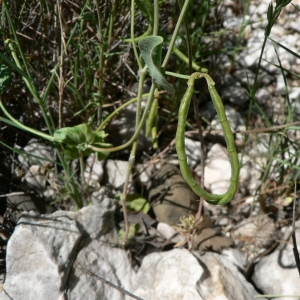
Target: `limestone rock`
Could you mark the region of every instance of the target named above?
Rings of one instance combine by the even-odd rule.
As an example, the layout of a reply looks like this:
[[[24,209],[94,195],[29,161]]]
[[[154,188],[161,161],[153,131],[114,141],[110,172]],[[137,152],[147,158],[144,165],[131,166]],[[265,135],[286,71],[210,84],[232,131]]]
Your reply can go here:
[[[157,299],[172,300],[182,299],[187,300],[202,300],[197,290],[197,284],[204,272],[202,267],[194,256],[188,251],[184,249],[176,249],[171,251],[163,253],[154,253],[145,257],[139,270],[134,284],[135,288],[133,293],[144,299],[151,300]]]
[[[99,205],[85,207],[77,213],[75,212],[57,211],[52,214],[39,216],[28,214],[22,216],[13,234],[8,243],[7,250],[7,275],[4,287],[4,293],[0,294],[0,299],[26,299],[39,299],[48,300],[63,299],[68,286],[69,273],[79,250],[89,244],[93,238],[97,238],[97,242],[104,242],[110,245],[115,245],[117,241],[117,236],[114,221],[114,204],[113,200],[106,199]],[[116,260],[115,264],[121,264],[121,261]]]
[[[47,145],[40,141],[36,139],[31,139],[28,144],[24,147],[24,151],[32,155],[28,155],[24,154],[18,156],[18,159],[23,167],[27,169],[28,168],[32,165],[36,164],[37,165],[43,165],[48,162],[51,161],[55,161],[55,159],[53,147]]]
[[[204,256],[200,256],[198,253],[194,253],[205,266],[206,271],[201,278],[201,283],[199,286],[199,295],[201,295],[202,299],[208,300],[223,299],[221,300],[241,299],[250,300],[255,298],[255,296],[259,294],[254,288],[244,277],[239,271],[236,265],[235,265],[229,260],[225,257],[214,253],[207,252]],[[265,299],[264,297],[259,299]]]
[[[253,282],[266,294],[287,295],[300,295],[299,273],[295,265],[295,261],[293,253],[293,247],[291,239],[288,244],[284,245],[281,249],[275,251],[271,254],[262,258],[255,267],[253,276],[252,277]],[[300,247],[300,221],[296,221],[296,238],[298,245],[298,250]],[[290,299],[290,297],[280,297],[280,299],[286,300]],[[291,226],[288,230],[291,231]],[[286,233],[289,235],[289,232]]]
[[[7,250],[7,275],[4,287],[5,293],[13,299],[63,299],[65,285],[68,277],[68,273],[72,265],[72,260],[75,254],[75,250],[80,240],[81,235],[75,220],[73,219],[74,213],[59,211],[52,214],[51,217],[43,216],[32,216],[28,215],[21,218],[13,234],[8,243]]]
[[[125,182],[126,175],[128,166],[128,161],[114,160],[108,159],[106,163],[106,169],[108,180],[111,186],[117,189],[121,190]]]
[[[112,247],[96,240],[93,240],[79,252],[70,275],[68,287],[68,299],[87,299],[116,300],[124,300],[124,294],[108,285],[102,282],[98,279],[90,276],[83,271],[82,267],[91,271],[106,280],[130,292],[132,289],[132,284],[135,280],[135,271],[132,269],[129,257],[125,250]]]

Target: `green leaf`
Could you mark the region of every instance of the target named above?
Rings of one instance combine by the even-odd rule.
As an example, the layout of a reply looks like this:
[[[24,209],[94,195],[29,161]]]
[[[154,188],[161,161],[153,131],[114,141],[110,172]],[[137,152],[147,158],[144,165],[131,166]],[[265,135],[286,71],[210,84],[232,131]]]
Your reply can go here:
[[[271,23],[273,19],[273,6],[272,2],[271,2],[268,7],[267,16],[268,22]]]
[[[147,65],[149,69],[150,74],[154,82],[162,88],[166,90],[168,93],[172,94],[176,93],[173,87],[161,73],[161,64],[162,46],[163,38],[160,36],[149,36],[144,38],[139,42],[139,46],[141,53],[141,55]]]
[[[126,205],[128,209],[128,210],[136,212],[142,211],[145,214],[147,214],[150,208],[150,205],[146,199],[140,195],[135,193],[136,194],[133,194],[127,195],[126,200]]]
[[[9,61],[11,60],[0,52],[0,59],[1,59],[6,62],[9,66],[20,74],[20,75],[28,80],[30,80],[29,76],[14,63],[15,62]]]
[[[8,67],[4,64],[0,64],[0,95],[2,94],[8,84],[9,84],[10,80],[10,72]]]
[[[67,127],[59,129],[54,132],[54,139],[57,141],[65,143],[69,145],[78,146],[84,144],[91,144],[94,142],[96,135],[92,130],[87,124],[82,124],[72,127]]]
[[[92,149],[87,149],[83,151],[79,151],[76,147],[70,145],[66,145],[64,148],[64,157],[67,162],[69,162],[80,157],[80,156],[82,152],[83,157],[87,156],[94,152]]]
[[[130,226],[128,235],[127,242],[132,238],[135,236],[138,231],[140,227],[140,225],[138,224],[134,224]],[[120,229],[119,232],[119,244],[122,244],[123,242],[124,237],[125,233],[125,230],[124,229]]]
[[[72,127],[68,127],[62,128],[54,132],[54,140],[60,142],[67,144],[64,148],[64,154],[66,161],[70,161],[79,158],[81,155],[85,157],[95,152],[94,150],[89,147],[91,145],[100,148],[108,148],[112,146],[112,145],[104,142],[104,140],[107,135],[104,131],[100,131],[96,133],[86,124],[82,124]],[[96,151],[97,159],[102,160],[106,158],[110,154],[107,152]]]
[[[288,52],[294,56],[298,59],[300,59],[300,55],[298,54],[286,47],[282,44],[269,37],[270,40],[279,46],[284,49]]]

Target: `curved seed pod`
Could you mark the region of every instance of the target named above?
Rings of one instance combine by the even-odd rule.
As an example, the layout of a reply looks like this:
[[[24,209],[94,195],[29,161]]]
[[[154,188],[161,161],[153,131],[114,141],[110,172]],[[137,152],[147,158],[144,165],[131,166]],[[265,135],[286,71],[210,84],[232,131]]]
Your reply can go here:
[[[180,104],[178,119],[178,125],[176,135],[176,148],[179,160],[180,167],[183,177],[197,195],[205,199],[208,203],[216,205],[219,204],[225,204],[232,200],[237,190],[239,173],[239,163],[236,149],[233,135],[229,123],[227,119],[222,101],[214,86],[214,82],[208,74],[196,72],[192,74],[188,82],[188,87]],[[217,113],[224,135],[230,160],[231,168],[231,174],[230,185],[227,192],[223,194],[211,194],[200,187],[194,179],[187,163],[187,157],[185,151],[185,140],[184,142],[186,121],[189,108],[194,89],[194,84],[196,79],[202,78],[203,77],[206,79],[210,95]]]

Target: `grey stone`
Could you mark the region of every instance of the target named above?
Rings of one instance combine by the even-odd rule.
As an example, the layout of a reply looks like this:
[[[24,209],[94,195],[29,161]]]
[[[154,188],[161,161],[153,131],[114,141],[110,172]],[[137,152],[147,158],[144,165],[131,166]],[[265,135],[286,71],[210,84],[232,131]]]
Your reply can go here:
[[[298,271],[296,267],[290,268],[283,267],[278,264],[278,259],[280,252],[278,249],[271,254],[262,258],[255,267],[254,274],[252,277],[253,281],[260,290],[266,294],[285,295],[299,295],[300,293],[299,275]],[[290,299],[290,297],[280,297],[280,299],[286,300]],[[292,257],[292,251],[291,246],[289,249],[290,257]],[[298,237],[300,238],[299,234]]]
[[[128,167],[128,161],[114,160],[108,159],[106,162],[106,172],[108,177],[108,181],[111,186],[116,189],[121,190],[123,190],[122,189],[124,185]]]
[[[193,140],[189,138],[185,137],[185,148],[188,161],[188,163],[191,167],[195,167],[199,163],[201,156],[201,143],[198,141]]]
[[[109,241],[105,239],[108,234],[109,237],[113,237],[116,235],[114,218],[115,206],[113,199],[105,198],[101,203],[97,205],[93,205],[82,208],[76,215],[75,219],[76,219],[77,224],[81,231],[87,237],[91,239],[95,239],[100,240]],[[118,240],[116,238],[115,242]]]
[[[222,90],[222,99],[225,100],[227,99],[232,103],[239,106],[243,106],[248,100],[249,97],[248,96],[244,87],[243,87],[239,84],[235,84],[235,86],[230,85],[226,85],[225,89]]]
[[[168,300],[179,299],[191,300],[220,299],[228,300],[235,299],[254,299],[254,296],[258,294],[250,283],[249,284],[233,263],[223,256],[213,253],[205,253],[205,255],[201,255],[197,252],[190,252],[184,249],[175,249],[168,252],[151,254],[145,257],[137,274],[134,284],[134,294],[145,299],[164,299]]]
[[[173,300],[177,299],[194,300],[202,300],[197,289],[197,283],[199,283],[204,270],[195,257],[188,251],[184,249],[174,249],[174,250],[162,253],[154,253],[145,257],[139,270],[134,285],[134,294],[144,299],[158,299]]]
[[[49,146],[46,144],[36,139],[31,139],[27,145],[22,149],[32,155],[23,154],[18,156],[18,159],[23,167],[28,169],[31,165],[39,165],[41,166],[50,164],[51,166],[51,161],[55,161],[55,159],[53,147]]]
[[[214,253],[207,252],[205,255],[201,256],[197,253],[194,253],[205,267],[206,272],[203,275],[201,279],[201,283],[198,288],[199,293],[203,299],[229,299],[227,300],[236,299],[241,299],[250,300],[255,298],[255,296],[259,294],[249,282],[245,279],[243,275],[239,272],[238,267],[225,257]],[[265,299],[264,297],[259,299]]]
[[[34,165],[30,166],[29,170],[25,175],[24,179],[30,189],[33,189],[43,191],[46,189],[47,179],[46,174],[46,170],[42,167],[38,165]]]
[[[73,282],[68,282],[70,271],[79,250],[87,248],[91,244],[94,238],[97,238],[96,242],[109,245],[116,245],[118,240],[117,234],[114,221],[114,201],[106,199],[99,205],[85,207],[77,213],[73,212],[58,211],[50,215],[35,216],[29,214],[22,217],[8,243],[7,252],[7,275],[4,287],[4,292],[0,294],[0,299],[6,299],[7,295],[14,299],[44,299],[42,300],[64,299],[68,285],[76,285],[77,279]],[[111,255],[117,251],[110,249]],[[115,265],[123,263],[116,260]],[[84,295],[83,297],[76,299],[84,299]],[[82,260],[80,264],[85,263]]]
[[[62,299],[69,271],[72,265],[72,260],[75,255],[75,250],[80,240],[81,235],[78,229],[76,222],[73,218],[75,213],[59,211],[49,216],[34,216],[28,215],[21,218],[13,234],[8,243],[7,250],[7,275],[4,287],[5,293],[13,299]]]
[[[106,280],[128,291],[132,291],[132,285],[135,280],[135,272],[131,266],[131,262],[128,255],[125,250],[112,247],[96,240],[92,240],[89,244],[80,251],[77,257],[69,279],[68,290],[68,300],[87,299],[116,300],[124,300],[124,294],[121,292],[102,282],[98,279],[90,276],[83,271],[82,267],[89,270]]]
[[[103,168],[104,161],[98,161],[96,156],[94,155],[96,154],[92,154],[87,158],[86,162],[86,166],[84,171],[84,175],[86,183],[90,186],[91,186],[95,188],[100,187],[100,183],[102,180],[104,171]]]

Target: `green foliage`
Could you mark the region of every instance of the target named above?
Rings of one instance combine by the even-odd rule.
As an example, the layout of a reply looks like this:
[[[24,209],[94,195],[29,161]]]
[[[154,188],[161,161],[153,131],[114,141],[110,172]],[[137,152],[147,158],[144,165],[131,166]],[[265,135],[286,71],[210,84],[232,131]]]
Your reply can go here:
[[[85,157],[93,153],[94,149],[90,147],[93,146],[100,148],[107,148],[113,146],[104,142],[104,140],[107,135],[104,131],[95,132],[86,124],[82,124],[72,127],[67,127],[59,129],[54,132],[54,140],[62,143],[67,144],[64,149],[64,155],[67,162],[79,158],[80,156]],[[99,161],[105,159],[109,154],[108,152],[96,152]]]
[[[126,240],[129,242],[137,233],[140,227],[140,225],[138,224],[131,224],[128,233],[123,229],[120,229],[119,232],[119,244],[122,245],[123,245],[124,238],[126,235]]]
[[[126,197],[126,205],[129,211],[135,212],[139,212],[141,211],[145,214],[147,214],[150,208],[150,204],[148,202],[144,197],[139,194],[135,194],[128,194]]]
[[[163,38],[159,36],[149,36],[144,38],[139,42],[139,46],[141,53],[141,55],[148,67],[153,81],[159,86],[167,91],[168,93],[172,94],[176,93],[173,87],[161,73],[161,62],[162,48]]]
[[[9,83],[10,81],[10,72],[8,67],[4,64],[0,64],[0,95],[2,94]]]
[[[134,194],[130,194],[126,195],[125,204],[126,202],[126,208],[130,211],[134,213],[137,213],[141,211],[146,214],[147,214],[150,208],[149,202],[148,202],[146,198],[145,198],[141,195],[137,193],[132,193]],[[115,198],[115,201],[120,203],[122,195],[121,194],[117,194]]]
[[[0,121],[17,128],[46,139],[55,147],[58,159],[55,163],[59,174],[65,174],[64,195],[72,195],[80,208],[81,198],[85,198],[85,187],[78,185],[79,172],[71,172],[70,161],[80,158],[82,174],[84,166],[84,157],[95,152],[99,160],[105,159],[110,152],[132,147],[130,164],[135,162],[137,136],[147,120],[147,137],[152,136],[154,149],[159,148],[157,133],[158,116],[165,129],[176,122],[178,107],[186,86],[186,81],[178,78],[187,79],[191,72],[187,70],[190,59],[194,70],[201,70],[200,64],[206,64],[210,74],[223,74],[234,69],[234,55],[240,51],[243,41],[242,33],[249,21],[245,21],[238,36],[238,40],[234,45],[228,42],[229,30],[223,30],[219,7],[224,1],[179,1],[184,5],[172,5],[167,1],[136,0],[130,3],[125,1],[118,2],[114,0],[102,2],[89,0],[83,2],[75,0],[74,5],[64,2],[61,16],[58,7],[51,2],[35,1],[24,2],[22,9],[3,0],[2,24],[4,28],[1,32],[4,43],[0,56],[0,94],[7,88],[1,107],[7,118],[0,116]],[[133,101],[137,102],[135,133],[127,143],[118,147],[105,143],[106,134],[103,130],[109,121],[118,117],[118,112]],[[276,143],[265,146],[270,149],[265,173],[266,179],[273,170],[271,165],[275,160],[281,164],[296,169],[294,159],[284,159],[284,152],[289,150],[281,145],[291,143],[284,131],[281,137],[274,133],[271,138],[276,138]],[[261,56],[254,83],[249,89],[250,106],[247,127],[252,115],[252,106],[256,106],[265,123],[270,127],[273,123],[255,100],[256,93],[260,86],[259,75]],[[262,46],[263,55],[265,42],[282,9],[292,1],[286,0],[278,0],[269,5],[267,17],[266,38]],[[148,209],[145,199],[132,195],[126,196],[127,190],[125,185],[123,194],[128,209],[135,211]],[[138,96],[124,104],[123,93],[137,78],[140,82]],[[149,93],[145,110],[141,110],[142,89],[148,73],[154,83]],[[231,56],[233,64],[228,68],[219,63],[223,54]],[[31,17],[34,7],[41,7],[30,27],[22,25]],[[132,48],[136,47],[135,42],[140,42],[133,58],[125,43],[132,42]],[[186,34],[180,30],[185,16],[190,34]],[[30,113],[23,115],[24,124],[20,124],[18,112],[30,109]],[[273,40],[273,43],[299,58],[298,54]],[[294,115],[290,106],[285,122],[291,121]],[[169,95],[158,96],[157,86],[167,91]],[[49,10],[56,15],[55,21],[48,18]],[[165,74],[177,77],[172,82],[167,80]],[[9,84],[9,73],[13,73],[13,84]],[[63,108],[68,110],[67,116],[58,112]],[[142,69],[140,61],[140,55],[146,64]],[[163,45],[167,50],[166,56],[162,57]],[[183,9],[190,4],[198,9]],[[131,21],[126,17],[132,8]],[[175,58],[170,65],[168,62],[172,54]],[[8,113],[4,107],[16,110]],[[40,34],[45,32],[51,33],[47,37]],[[290,72],[281,68],[279,59],[278,66],[282,71]],[[167,13],[168,25],[163,17]],[[249,1],[243,1],[242,5],[248,5]],[[129,31],[130,23],[132,27],[131,37]],[[162,137],[165,132],[158,132]],[[166,72],[167,68],[174,72]],[[128,168],[128,175],[132,170]]]
[[[272,28],[278,18],[280,14],[282,9],[289,4],[292,0],[276,0],[276,5],[274,9],[273,4],[271,1],[268,8],[267,15],[268,23],[265,30],[265,35],[268,36],[269,36]]]

